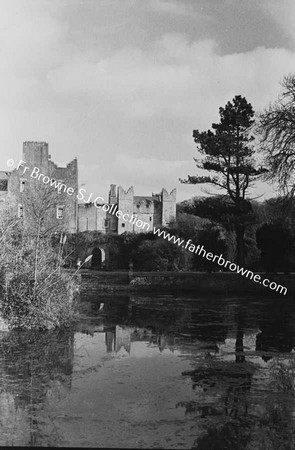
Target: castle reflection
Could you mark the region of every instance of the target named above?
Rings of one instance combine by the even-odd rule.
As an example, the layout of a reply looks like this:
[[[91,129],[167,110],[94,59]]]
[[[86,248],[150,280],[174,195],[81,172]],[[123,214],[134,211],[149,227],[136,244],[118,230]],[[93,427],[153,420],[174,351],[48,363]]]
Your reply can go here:
[[[80,432],[91,423],[92,409],[96,407],[91,430],[93,434],[92,446],[109,443],[110,435],[102,443],[96,421],[97,414],[107,430],[112,408],[120,407],[127,419],[138,406],[143,390],[149,389],[141,412],[145,421],[155,397],[157,406],[152,415],[159,414],[159,420],[165,420],[168,413],[178,420],[182,411],[192,430],[195,425],[198,448],[213,448],[216,442],[226,436],[239,450],[242,441],[254,448],[271,433],[276,444],[281,440],[290,446],[294,443],[292,431],[294,413],[295,377],[294,349],[295,345],[295,305],[274,300],[223,298],[197,298],[158,295],[151,297],[106,297],[81,304],[81,318],[73,329],[45,333],[16,331],[0,335],[0,432],[0,444],[6,446],[23,445],[38,446],[84,445],[75,434],[77,420],[81,420]],[[159,398],[167,387],[167,396],[159,404]],[[71,422],[68,440],[63,440]],[[114,447],[121,443],[118,432],[118,441],[114,441]],[[259,427],[259,436],[252,433]],[[174,433],[172,425],[168,433]]]
[[[148,345],[157,346],[161,353],[166,347],[172,352],[174,352],[175,346],[175,336],[170,335],[168,336],[163,335],[155,334],[150,329],[140,328],[142,329],[127,327],[122,327],[116,324],[112,329],[108,329],[105,333],[106,352],[109,353],[113,352],[117,353],[123,350],[129,355],[131,351],[132,342],[144,341],[148,343]]]
[[[167,349],[173,352],[177,350],[184,351],[194,351],[198,348],[202,348],[208,356],[218,353],[224,344],[232,338],[235,342],[234,346],[237,362],[246,360],[243,352],[244,340],[251,341],[251,351],[256,352],[256,356],[261,355],[264,362],[272,357],[271,353],[281,352],[288,353],[295,348],[294,305],[286,304],[282,305],[275,301],[248,302],[240,299],[233,299],[229,301],[222,301],[222,309],[219,298],[212,299],[202,298],[196,300],[183,297],[176,299],[170,296],[148,297],[127,297],[103,298],[103,303],[84,303],[84,313],[86,307],[88,319],[79,323],[77,331],[92,335],[97,332],[105,334],[106,353],[118,353],[123,351],[127,354],[131,354],[133,342],[145,341],[148,346],[158,347],[160,353]]]

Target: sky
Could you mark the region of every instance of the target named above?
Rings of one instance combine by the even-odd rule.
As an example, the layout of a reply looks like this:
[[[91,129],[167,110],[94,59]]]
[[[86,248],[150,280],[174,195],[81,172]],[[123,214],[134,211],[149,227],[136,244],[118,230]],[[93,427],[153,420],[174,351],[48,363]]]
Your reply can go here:
[[[111,183],[127,188],[133,185],[137,196],[160,192],[163,186],[170,190],[176,187],[178,201],[203,193],[201,186],[179,184],[179,178],[199,174],[192,159],[197,155],[192,133],[194,129],[207,130],[218,120],[218,110],[236,95],[245,96],[256,112],[261,111],[277,98],[283,76],[295,72],[295,2],[290,0],[23,0],[0,0],[0,52],[1,56],[0,83],[1,157],[0,170],[5,170],[7,158],[20,159],[23,141],[47,141],[53,161],[63,166],[77,156],[79,167],[79,182],[89,192],[106,198]],[[259,184],[256,193],[266,196],[274,195],[271,187]]]

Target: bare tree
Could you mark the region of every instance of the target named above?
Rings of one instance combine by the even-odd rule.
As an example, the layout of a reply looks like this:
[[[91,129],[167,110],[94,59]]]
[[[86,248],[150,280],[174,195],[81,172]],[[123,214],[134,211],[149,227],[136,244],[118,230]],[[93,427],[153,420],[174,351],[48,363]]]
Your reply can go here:
[[[258,115],[256,130],[260,138],[260,147],[265,156],[265,162],[269,170],[266,178],[271,181],[277,181],[281,190],[284,195],[294,195],[295,189],[295,75],[291,74],[284,77],[282,83],[282,91],[275,103],[271,105]]]
[[[56,218],[56,209],[58,202],[58,193],[53,187],[46,185],[39,181],[35,180],[30,180],[30,182],[23,197],[23,201],[25,225],[29,233],[33,236],[39,233],[40,237],[48,237],[55,233],[61,233],[63,230],[63,222],[58,221]]]

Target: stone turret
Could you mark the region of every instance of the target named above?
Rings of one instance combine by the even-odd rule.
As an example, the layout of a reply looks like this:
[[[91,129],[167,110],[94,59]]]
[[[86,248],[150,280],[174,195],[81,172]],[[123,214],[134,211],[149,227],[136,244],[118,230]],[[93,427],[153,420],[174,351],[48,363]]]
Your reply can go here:
[[[27,165],[31,167],[38,167],[42,171],[48,172],[48,168],[49,162],[50,157],[49,156],[48,143],[45,142],[27,141],[23,143],[23,158]]]
[[[109,204],[116,204],[117,202],[116,186],[115,184],[111,184],[110,186],[109,197]]]
[[[130,217],[132,217],[133,213],[134,191],[133,186],[131,186],[126,192],[120,185],[118,188],[118,209],[129,216]],[[118,234],[121,234],[125,232],[133,232],[133,226],[129,221],[125,221],[121,216],[119,219],[118,217]]]
[[[161,192],[162,204],[162,225],[164,226],[168,226],[170,222],[176,218],[176,191],[175,187],[169,194],[168,192],[164,187]]]
[[[108,226],[107,231],[112,232],[117,232],[118,228],[117,223],[117,218],[115,214],[110,214],[112,213],[107,212],[106,216],[107,220],[107,224]],[[118,201],[117,198],[116,187],[115,183],[110,185],[109,198],[109,204],[112,205],[116,205]]]

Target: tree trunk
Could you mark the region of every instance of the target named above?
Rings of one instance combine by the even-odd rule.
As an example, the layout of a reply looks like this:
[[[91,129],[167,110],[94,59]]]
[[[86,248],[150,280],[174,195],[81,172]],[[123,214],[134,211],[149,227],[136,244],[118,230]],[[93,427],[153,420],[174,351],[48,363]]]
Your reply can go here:
[[[236,235],[237,255],[237,264],[241,266],[244,266],[245,260],[245,247],[244,243],[245,227],[244,225],[237,224],[236,229]]]
[[[244,348],[243,343],[244,333],[242,329],[240,328],[240,324],[239,322],[238,326],[236,338],[235,352],[236,354],[236,361],[237,363],[241,363],[245,362]]]

